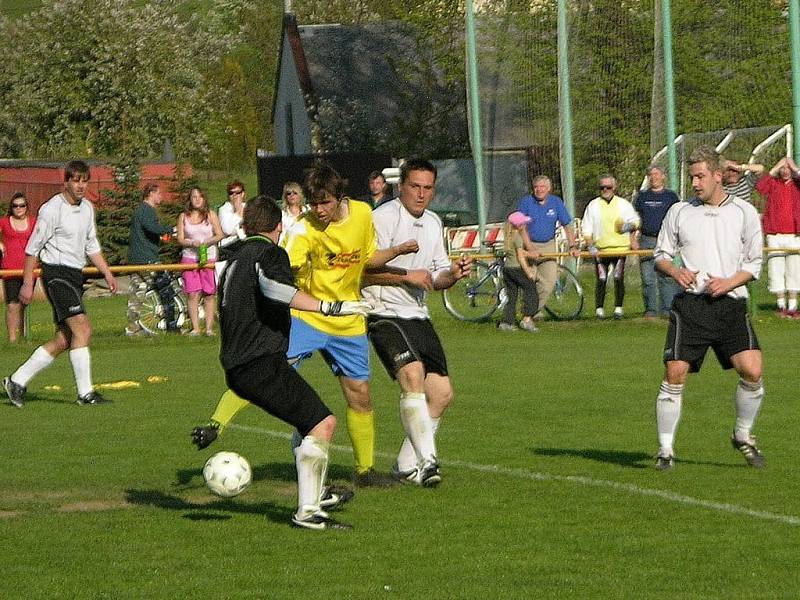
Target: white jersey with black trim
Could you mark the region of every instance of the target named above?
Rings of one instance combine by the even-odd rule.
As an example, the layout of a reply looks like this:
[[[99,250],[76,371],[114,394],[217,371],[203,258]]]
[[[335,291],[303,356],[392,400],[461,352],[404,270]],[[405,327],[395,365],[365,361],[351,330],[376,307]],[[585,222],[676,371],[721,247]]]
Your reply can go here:
[[[426,210],[419,218],[415,217],[396,198],[382,204],[373,211],[372,215],[377,238],[377,249],[386,249],[413,239],[417,241],[420,250],[416,253],[399,256],[387,263],[389,266],[410,270],[429,270],[434,281],[443,272],[451,269],[451,262],[444,245],[443,228],[440,218],[430,210]],[[376,308],[370,314],[410,319],[417,318],[428,319],[427,292],[422,289],[406,285],[387,286],[381,285],[374,285],[362,289],[362,297]]]
[[[696,294],[704,294],[709,277],[729,277],[742,270],[752,274],[755,280],[759,277],[762,265],[762,231],[760,218],[755,208],[745,200],[727,194],[720,206],[706,205],[696,198],[675,204],[669,209],[662,225],[654,252],[654,259],[659,260],[664,259],[672,261],[676,257],[680,257],[684,267],[696,273],[696,285],[685,292]],[[748,298],[747,286],[742,285],[726,294],[734,298]]]
[[[69,204],[63,192],[54,196],[42,205],[38,213],[35,227],[26,247],[25,254],[38,257],[42,263],[53,265],[59,265],[80,269],[86,265],[86,256],[100,253],[101,247],[96,235],[95,212],[92,203],[84,198],[77,204]]]

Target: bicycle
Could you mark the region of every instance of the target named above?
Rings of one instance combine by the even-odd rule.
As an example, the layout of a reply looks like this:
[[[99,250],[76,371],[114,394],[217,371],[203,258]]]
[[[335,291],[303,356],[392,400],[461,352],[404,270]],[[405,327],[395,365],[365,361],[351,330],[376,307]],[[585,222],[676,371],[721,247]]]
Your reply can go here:
[[[184,323],[188,323],[188,306],[182,290],[180,272],[169,273],[165,272],[152,272],[141,274],[138,281],[133,284],[138,286],[136,293],[139,297],[140,307],[136,323],[148,334],[152,335],[165,332],[169,329],[182,330]],[[173,314],[174,326],[170,327],[169,311],[167,306],[170,301],[173,305]]]
[[[505,256],[499,253],[491,263],[481,260],[474,260],[471,275],[461,279],[449,289],[444,290],[442,296],[445,308],[451,315],[460,320],[474,322],[486,321],[507,303],[502,274],[505,263]],[[557,263],[557,277],[553,291],[544,309],[554,320],[572,320],[578,318],[582,311],[584,300],[583,289],[576,275],[565,264]]]

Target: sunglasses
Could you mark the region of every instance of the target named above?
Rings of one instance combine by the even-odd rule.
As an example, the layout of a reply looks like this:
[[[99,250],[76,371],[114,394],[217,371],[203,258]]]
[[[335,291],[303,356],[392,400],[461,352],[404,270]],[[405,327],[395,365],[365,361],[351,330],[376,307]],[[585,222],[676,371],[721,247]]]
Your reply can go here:
[[[27,204],[23,203],[22,204],[16,203],[12,204],[13,209],[14,208],[26,208],[27,206]]]
[[[613,186],[604,186],[602,185],[597,188],[602,191],[605,190],[613,190]]]
[[[290,190],[285,193],[286,196],[293,195],[297,195],[300,193],[294,190]]]
[[[232,190],[228,192],[229,197],[230,196],[242,194],[245,191],[240,189],[241,190]]]

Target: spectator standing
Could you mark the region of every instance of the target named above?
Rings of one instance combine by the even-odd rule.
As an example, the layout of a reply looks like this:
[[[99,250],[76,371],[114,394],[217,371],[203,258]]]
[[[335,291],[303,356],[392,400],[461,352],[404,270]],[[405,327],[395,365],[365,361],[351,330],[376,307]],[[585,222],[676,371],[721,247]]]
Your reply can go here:
[[[739,163],[727,159],[724,163],[725,169],[723,172],[723,189],[727,194],[741,198],[752,204],[752,193],[755,188],[758,177],[763,173],[765,169],[763,165],[754,163]]]
[[[452,263],[445,248],[442,223],[438,216],[427,208],[435,196],[436,167],[425,159],[410,159],[401,166],[399,197],[381,205],[373,212],[379,252],[402,246],[405,239],[415,239],[419,247],[417,252],[398,256],[387,263],[388,273],[376,274],[368,270],[364,277],[363,297],[374,306],[368,318],[369,337],[378,356],[389,374],[400,386],[400,417],[405,434],[392,474],[398,480],[428,487],[438,485],[441,480],[435,438],[443,413],[454,397],[444,350],[431,321],[427,303],[428,291],[448,288],[470,273],[472,259],[464,258]]]
[[[639,249],[646,250],[655,248],[657,239],[664,217],[671,206],[680,200],[674,191],[665,188],[665,173],[659,166],[651,165],[647,171],[649,186],[647,190],[640,191],[633,205],[641,220]],[[655,270],[655,262],[652,256],[640,256],[639,263],[641,276],[645,318],[654,318],[660,315],[665,315],[669,312],[676,289],[673,280],[662,273]]]
[[[184,211],[177,219],[177,242],[183,247],[181,264],[197,264],[203,262],[213,264],[217,258],[217,243],[224,237],[216,214],[210,209],[204,193],[198,187],[192,187],[187,195]],[[188,308],[192,329],[188,334],[194,336],[200,335],[199,310],[199,302],[202,293],[205,316],[205,331],[207,336],[212,336],[215,310],[215,297],[216,287],[215,272],[213,268],[183,271],[184,291],[188,297]],[[201,253],[205,253],[205,260],[201,262]]]
[[[553,253],[557,251],[556,238],[557,227],[563,226],[571,254],[576,258],[579,254],[578,244],[571,226],[573,220],[561,199],[551,193],[552,185],[550,178],[545,175],[539,175],[532,180],[532,194],[527,194],[519,200],[517,210],[530,218],[527,228],[527,236],[529,240],[526,244],[536,284],[540,308],[545,306],[554,288],[557,275],[557,262],[551,258],[542,259],[538,256],[543,253]],[[536,318],[542,318],[540,312]]]
[[[4,378],[4,388],[12,403],[18,407],[23,407],[27,384],[40,372],[50,366],[59,355],[68,350],[77,389],[77,404],[82,405],[95,405],[106,401],[104,397],[93,390],[89,345],[91,337],[91,325],[82,301],[84,277],[82,271],[88,258],[103,276],[112,294],[117,290],[116,281],[103,255],[96,235],[95,212],[93,205],[85,197],[90,174],[89,166],[84,161],[70,161],[65,168],[65,190],[51,198],[40,208],[34,230],[26,246],[23,281],[18,298],[24,304],[29,304],[33,298],[34,270],[38,259],[41,264],[44,288],[53,310],[56,332],[52,339],[36,349],[30,357],[11,376]]]
[[[229,183],[226,188],[228,200],[219,207],[218,216],[220,227],[224,236],[220,243],[220,246],[225,246],[245,236],[241,228],[241,225],[246,204],[245,199],[245,185],[241,182],[236,180]]]
[[[504,233],[504,248],[506,253],[503,274],[507,299],[498,329],[502,331],[514,331],[518,329],[516,322],[517,301],[520,290],[522,294],[522,313],[523,317],[518,328],[531,332],[538,332],[533,318],[538,312],[539,301],[536,283],[536,275],[528,260],[529,255],[525,248],[525,226],[530,222],[531,218],[516,210],[508,216]]]
[[[15,192],[12,196],[6,217],[0,218],[0,253],[2,257],[0,268],[17,270],[23,269],[25,261],[25,248],[33,232],[36,220],[29,214],[29,205],[24,192]],[[3,281],[6,310],[6,320],[8,341],[12,343],[16,342],[23,331],[24,316],[26,307],[19,299],[19,293],[22,286],[22,277],[4,277]]]
[[[764,459],[751,432],[764,396],[762,377],[762,354],[747,311],[747,283],[759,276],[762,263],[762,232],[757,210],[741,198],[727,194],[723,189],[721,157],[711,148],[699,147],[689,157],[689,171],[695,198],[672,206],[668,212],[659,235],[655,255],[657,268],[674,279],[682,288],[673,303],[663,356],[665,372],[656,401],[656,416],[659,446],[656,468],[664,471],[674,467],[674,438],[681,415],[683,389],[688,373],[699,371],[709,346],[713,349],[723,369],[734,368],[740,378],[734,394],[735,420],[731,443],[751,467],[764,467]],[[674,259],[679,257],[681,266],[674,265]]]
[[[160,263],[158,253],[161,237],[171,233],[172,227],[159,222],[156,209],[162,202],[162,193],[157,183],[146,184],[142,191],[142,201],[133,213],[129,234],[129,243],[127,261],[129,265],[146,265]],[[128,298],[126,336],[142,335],[144,331],[139,323],[141,311],[150,277],[140,272],[130,274],[129,294]],[[175,310],[174,293],[169,273],[162,271],[152,276],[152,282],[159,295],[164,312],[165,327],[167,331],[178,331]]]
[[[372,208],[376,208],[384,203],[393,199],[388,187],[386,180],[382,172],[378,170],[373,170],[368,177],[368,185],[370,193],[359,198],[359,199],[368,203]]]
[[[302,188],[299,183],[292,181],[284,183],[283,190],[281,207],[282,213],[282,230],[280,240],[283,241],[291,230],[300,217],[304,210],[305,204],[305,198]]]
[[[800,177],[800,171],[794,161],[789,157],[784,157],[767,173],[758,180],[756,188],[766,199],[762,222],[767,248],[800,248],[800,227],[800,183],[796,177]],[[768,253],[768,290],[776,296],[777,309],[780,316],[792,318],[800,317],[798,313],[797,296],[800,286],[800,254]]]
[[[605,173],[598,180],[599,196],[595,198],[587,205],[582,222],[582,231],[594,260],[597,284],[595,298],[597,319],[605,318],[604,305],[608,277],[613,276],[615,288],[615,298],[614,319],[621,319],[623,315],[623,304],[625,291],[624,280],[624,272],[626,260],[625,252],[638,249],[638,241],[630,234],[637,230],[639,225],[639,218],[629,201],[616,195],[618,185],[614,176]],[[604,257],[596,256],[599,252],[605,253]]]

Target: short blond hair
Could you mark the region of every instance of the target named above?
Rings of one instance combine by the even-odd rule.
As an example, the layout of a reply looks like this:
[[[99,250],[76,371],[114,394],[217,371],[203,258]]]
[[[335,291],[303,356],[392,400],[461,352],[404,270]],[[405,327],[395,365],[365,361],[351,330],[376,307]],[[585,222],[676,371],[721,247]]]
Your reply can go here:
[[[701,145],[694,149],[690,155],[688,161],[687,161],[690,166],[698,163],[704,162],[711,172],[721,172],[727,164],[727,161],[715,150],[709,146]]]

